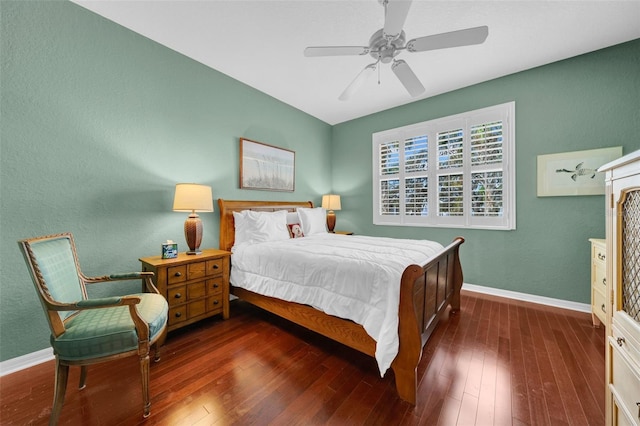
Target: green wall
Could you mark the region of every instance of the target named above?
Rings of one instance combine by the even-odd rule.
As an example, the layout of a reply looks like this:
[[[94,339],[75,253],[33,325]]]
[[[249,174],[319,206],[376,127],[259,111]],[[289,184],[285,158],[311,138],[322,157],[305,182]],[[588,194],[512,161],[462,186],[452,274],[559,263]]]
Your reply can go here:
[[[444,243],[461,234],[467,239],[462,251],[465,282],[585,303],[589,301],[588,237],[604,237],[603,196],[536,198],[536,155],[622,145],[626,154],[640,147],[637,131],[640,127],[640,44],[639,40],[344,123],[333,127],[100,17],[70,2],[1,1],[0,119],[0,362],[48,347],[48,330],[16,241],[22,238],[70,230],[76,236],[81,264],[88,275],[139,270],[138,257],[158,255],[161,241],[174,239],[184,248],[182,228],[186,214],[171,212],[174,183],[190,181],[212,185],[215,198],[318,200],[331,189],[343,196],[337,227],[364,234],[436,239]],[[385,227],[371,225],[371,132],[510,101],[516,100],[518,230],[512,231]],[[290,193],[239,190],[238,185],[238,137],[244,137],[296,150],[296,192]],[[202,247],[218,247],[218,217],[216,212],[202,214],[205,232]],[[118,286],[114,291],[138,289],[136,283]]]
[[[69,2],[1,1],[1,33],[0,236],[0,360],[5,360],[48,347],[48,328],[16,241],[23,238],[66,231],[74,232],[84,273],[94,275],[140,270],[139,257],[159,255],[161,242],[173,238],[184,251],[183,224],[187,214],[171,212],[175,182],[196,182],[212,185],[214,198],[319,200],[322,194],[330,191],[330,150],[331,126]],[[238,186],[238,137],[243,137],[295,150],[297,170],[295,193],[240,190]],[[218,247],[218,212],[201,214],[204,224],[203,247]],[[139,289],[139,282],[118,286],[129,291]]]
[[[631,42],[473,86],[334,126],[332,142],[333,191],[342,195],[342,211],[337,213],[337,229],[348,229],[365,234],[414,238],[427,238],[446,243],[459,234],[467,240],[461,250],[465,282],[469,283],[582,303],[590,303],[589,237],[604,238],[604,196],[536,197],[536,159],[538,155],[622,145],[624,155],[640,148],[640,39]],[[497,104],[516,101],[517,230],[499,231],[373,226],[372,221],[372,151],[371,133]]]

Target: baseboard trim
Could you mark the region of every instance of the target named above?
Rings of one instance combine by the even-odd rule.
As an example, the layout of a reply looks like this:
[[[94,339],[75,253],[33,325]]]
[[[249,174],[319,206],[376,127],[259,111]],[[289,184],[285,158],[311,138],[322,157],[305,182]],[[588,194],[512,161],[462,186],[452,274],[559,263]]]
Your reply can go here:
[[[463,290],[490,295],[529,302],[583,312],[590,313],[591,309],[589,304],[580,303],[551,298],[523,293],[464,283]],[[0,362],[0,377],[22,370],[41,363],[55,359],[51,348],[47,348],[42,350],[11,359]]]
[[[25,369],[35,365],[49,361],[54,359],[53,351],[51,347],[45,349],[7,360],[0,363],[0,377]]]
[[[591,305],[589,304],[575,302],[535,295],[488,287],[471,284],[467,283],[463,283],[463,290],[490,295],[529,302],[566,309],[580,312],[591,313]]]

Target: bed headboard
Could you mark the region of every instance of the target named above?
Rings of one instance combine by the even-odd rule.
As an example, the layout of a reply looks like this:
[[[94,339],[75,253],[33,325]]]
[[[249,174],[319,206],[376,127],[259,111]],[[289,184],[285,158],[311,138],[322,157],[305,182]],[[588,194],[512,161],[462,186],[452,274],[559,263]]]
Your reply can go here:
[[[265,211],[269,211],[286,210],[290,212],[294,212],[300,207],[312,208],[314,204],[310,201],[305,201],[301,202],[293,201],[250,201],[228,200],[218,199],[218,203],[220,214],[219,249],[229,251],[233,247],[235,235],[234,221],[233,212],[246,210]]]

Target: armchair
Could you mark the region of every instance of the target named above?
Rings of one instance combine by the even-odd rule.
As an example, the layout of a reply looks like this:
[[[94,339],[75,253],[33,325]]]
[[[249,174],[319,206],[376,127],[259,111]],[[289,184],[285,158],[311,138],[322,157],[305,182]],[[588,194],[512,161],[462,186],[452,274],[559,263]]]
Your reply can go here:
[[[87,365],[108,361],[136,354],[139,358],[141,374],[144,418],[150,415],[149,377],[149,348],[154,347],[155,361],[159,361],[159,348],[165,341],[169,305],[151,281],[152,272],[143,272],[95,277],[86,277],[80,269],[73,236],[69,233],[20,240],[19,244],[51,329],[50,342],[54,352],[56,363],[54,401],[49,424],[56,425],[62,409],[70,365],[81,366],[79,389],[85,388]],[[89,299],[87,295],[86,284],[132,279],[143,279],[147,292],[128,295]]]

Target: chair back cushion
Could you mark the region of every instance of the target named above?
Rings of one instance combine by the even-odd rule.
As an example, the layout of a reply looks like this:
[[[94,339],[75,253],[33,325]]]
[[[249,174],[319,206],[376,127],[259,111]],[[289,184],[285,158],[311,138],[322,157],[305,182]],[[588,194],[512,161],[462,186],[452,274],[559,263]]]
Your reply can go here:
[[[72,302],[76,302],[84,299],[82,283],[80,280],[70,239],[65,236],[51,239],[46,239],[31,242],[30,246],[33,253],[34,259],[41,273],[46,289],[54,301],[67,303]],[[59,314],[63,320],[74,313],[76,311],[61,311]]]

